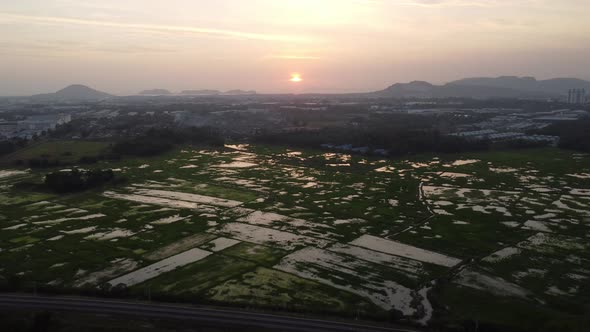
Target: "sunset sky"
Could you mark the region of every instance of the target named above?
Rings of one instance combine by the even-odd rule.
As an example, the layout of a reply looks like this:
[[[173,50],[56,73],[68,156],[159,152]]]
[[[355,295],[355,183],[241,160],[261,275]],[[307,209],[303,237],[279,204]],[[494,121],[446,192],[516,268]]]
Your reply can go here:
[[[396,82],[419,80],[441,83],[465,77],[510,75],[535,76],[540,79],[555,77],[577,77],[590,80],[590,4],[587,0],[203,0],[0,0],[0,95],[20,95],[54,91],[73,83],[80,83],[114,94],[132,94],[144,89],[163,88],[175,91],[187,89],[253,89],[259,92],[342,92],[378,90]],[[293,80],[294,72],[300,79]]]

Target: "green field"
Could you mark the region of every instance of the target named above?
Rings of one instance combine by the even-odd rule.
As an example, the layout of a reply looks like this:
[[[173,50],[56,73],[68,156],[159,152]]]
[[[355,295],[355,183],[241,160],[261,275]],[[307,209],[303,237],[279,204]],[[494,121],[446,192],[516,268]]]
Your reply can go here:
[[[2,157],[0,165],[9,166],[14,166],[20,159],[24,164],[31,159],[46,159],[49,161],[58,161],[62,164],[66,164],[78,162],[81,157],[95,157],[105,152],[109,148],[109,143],[105,142],[79,141],[44,141],[39,143],[33,144],[23,149],[17,151],[9,155]]]
[[[411,324],[456,327],[477,323],[502,330],[575,330],[589,313],[590,243],[590,156],[556,149],[542,149],[450,155],[425,155],[392,160],[308,150],[294,150],[262,146],[236,146],[215,150],[186,147],[159,157],[97,163],[96,168],[111,168],[128,183],[77,194],[57,195],[46,192],[32,192],[12,186],[21,180],[41,182],[43,171],[0,172],[0,278],[7,287],[29,289],[33,284],[65,291],[80,289],[120,292],[121,296],[152,297],[161,299],[313,312],[406,322]],[[19,159],[49,153],[51,142],[20,152]],[[105,143],[88,143],[76,154],[98,153]],[[85,142],[60,144],[57,156]]]

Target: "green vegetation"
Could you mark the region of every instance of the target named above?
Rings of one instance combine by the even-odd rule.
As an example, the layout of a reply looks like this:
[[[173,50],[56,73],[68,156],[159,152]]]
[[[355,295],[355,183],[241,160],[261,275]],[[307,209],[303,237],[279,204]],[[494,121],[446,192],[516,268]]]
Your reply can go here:
[[[67,165],[79,162],[83,158],[98,158],[107,152],[110,143],[104,142],[80,141],[45,141],[37,144],[33,144],[25,148],[19,150],[2,158],[2,165],[9,166],[21,165],[35,167],[41,167]]]
[[[218,131],[212,128],[200,128],[192,127],[185,129],[157,129],[153,128],[148,130],[139,136],[121,140],[114,144],[112,149],[114,153],[123,155],[144,156],[154,156],[169,151],[177,145],[187,143],[194,144],[220,146],[223,145],[223,138],[219,135]]]
[[[585,240],[588,233],[590,178],[590,156],[553,148],[475,152],[459,154],[422,154],[406,159],[386,159],[266,145],[207,148],[184,145],[153,157],[98,161],[96,165],[128,180],[125,186],[98,185],[93,189],[61,196],[23,183],[40,183],[47,172],[39,170],[0,170],[0,262],[19,262],[1,266],[0,287],[28,291],[35,285],[48,291],[205,303],[331,314],[417,324],[428,314],[424,293],[436,310],[430,322],[433,328],[456,331],[501,331],[540,330],[579,331],[587,316],[590,293],[587,283],[590,246]],[[61,184],[77,173],[81,179],[85,172],[53,172]],[[132,281],[125,287],[109,288],[107,282],[124,277]]]
[[[386,149],[390,155],[395,156],[433,152],[444,153],[458,153],[468,151],[479,151],[489,149],[489,143],[485,141],[470,141],[462,138],[445,135],[434,129],[427,127],[412,128],[411,124],[407,127],[405,122],[400,123],[401,126],[392,127],[390,122],[385,122],[381,119],[374,119],[371,122],[359,128],[333,127],[310,131],[299,131],[288,133],[272,133],[256,137],[256,141],[265,144],[274,144],[292,146],[303,148],[318,148],[323,144],[329,144],[338,145],[349,144],[356,147],[368,147],[372,149]],[[387,119],[391,122],[396,120]]]
[[[539,131],[541,134],[552,135],[560,136],[560,142],[559,147],[567,149],[571,149],[586,152],[590,152],[590,134],[588,130],[590,123],[590,119],[585,118],[577,121],[567,121],[564,123],[557,123],[550,126]]]
[[[208,296],[217,301],[224,302],[234,302],[240,304],[255,304],[267,307],[276,307],[294,310],[303,310],[313,312],[345,312],[352,313],[359,309],[368,313],[372,310],[378,310],[372,304],[361,298],[323,285],[309,280],[299,278],[290,274],[270,269],[260,267],[255,270],[244,274],[235,279],[224,282],[209,290]]]
[[[59,171],[46,174],[45,177],[44,183],[50,190],[61,193],[74,192],[86,190],[100,186],[112,181],[115,177],[114,173],[111,169],[101,170],[81,170],[74,168],[73,170]]]

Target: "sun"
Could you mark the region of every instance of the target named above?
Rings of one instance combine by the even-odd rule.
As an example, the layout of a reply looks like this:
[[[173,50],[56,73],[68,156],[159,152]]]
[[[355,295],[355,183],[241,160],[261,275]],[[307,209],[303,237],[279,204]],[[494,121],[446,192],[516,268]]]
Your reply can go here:
[[[291,74],[291,76],[290,81],[296,83],[298,83],[304,80],[302,79],[300,74],[298,73],[295,73]]]

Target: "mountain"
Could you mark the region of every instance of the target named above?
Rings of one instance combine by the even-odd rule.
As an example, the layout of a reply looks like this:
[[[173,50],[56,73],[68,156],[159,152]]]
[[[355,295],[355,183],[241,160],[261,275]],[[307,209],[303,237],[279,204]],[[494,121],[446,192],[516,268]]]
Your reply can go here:
[[[434,85],[427,82],[419,81],[415,81],[408,83],[396,83],[383,90],[371,94],[381,97],[407,98],[476,98],[480,99],[493,98],[558,98],[566,95],[568,90],[574,88],[583,88],[590,91],[590,82],[573,78],[558,78],[546,80],[537,80],[532,77],[503,76],[494,78],[483,77],[473,78],[467,78],[455,81],[442,85]]]
[[[409,83],[397,83],[392,85],[384,90],[376,92],[376,94],[391,97],[415,97],[422,98],[431,97],[435,90],[436,86],[424,81],[414,81]]]
[[[200,95],[204,96],[211,95],[217,95],[221,94],[221,92],[217,90],[184,90],[180,93],[183,95]]]
[[[172,94],[169,90],[165,89],[151,89],[147,90],[144,90],[139,93],[141,95],[168,95]]]
[[[507,98],[530,97],[541,97],[543,95],[529,92],[523,93],[524,92],[506,88],[469,85],[448,84],[442,85],[434,85],[427,82],[417,81],[407,83],[397,83],[381,91],[376,92],[373,94],[382,97],[407,98],[476,98],[480,99],[491,98]]]
[[[448,83],[455,85],[465,85],[476,86],[497,87],[508,88],[516,90],[525,91],[545,92],[545,93],[561,95],[566,94],[569,89],[576,88],[582,88],[590,91],[590,81],[586,81],[574,78],[557,78],[545,80],[537,80],[533,77],[501,76],[496,78],[480,77],[463,79]]]
[[[98,91],[86,86],[78,84],[74,84],[60,90],[54,93],[42,94],[35,95],[31,96],[32,99],[39,100],[82,100],[98,100],[112,97],[114,96],[104,92]]]

